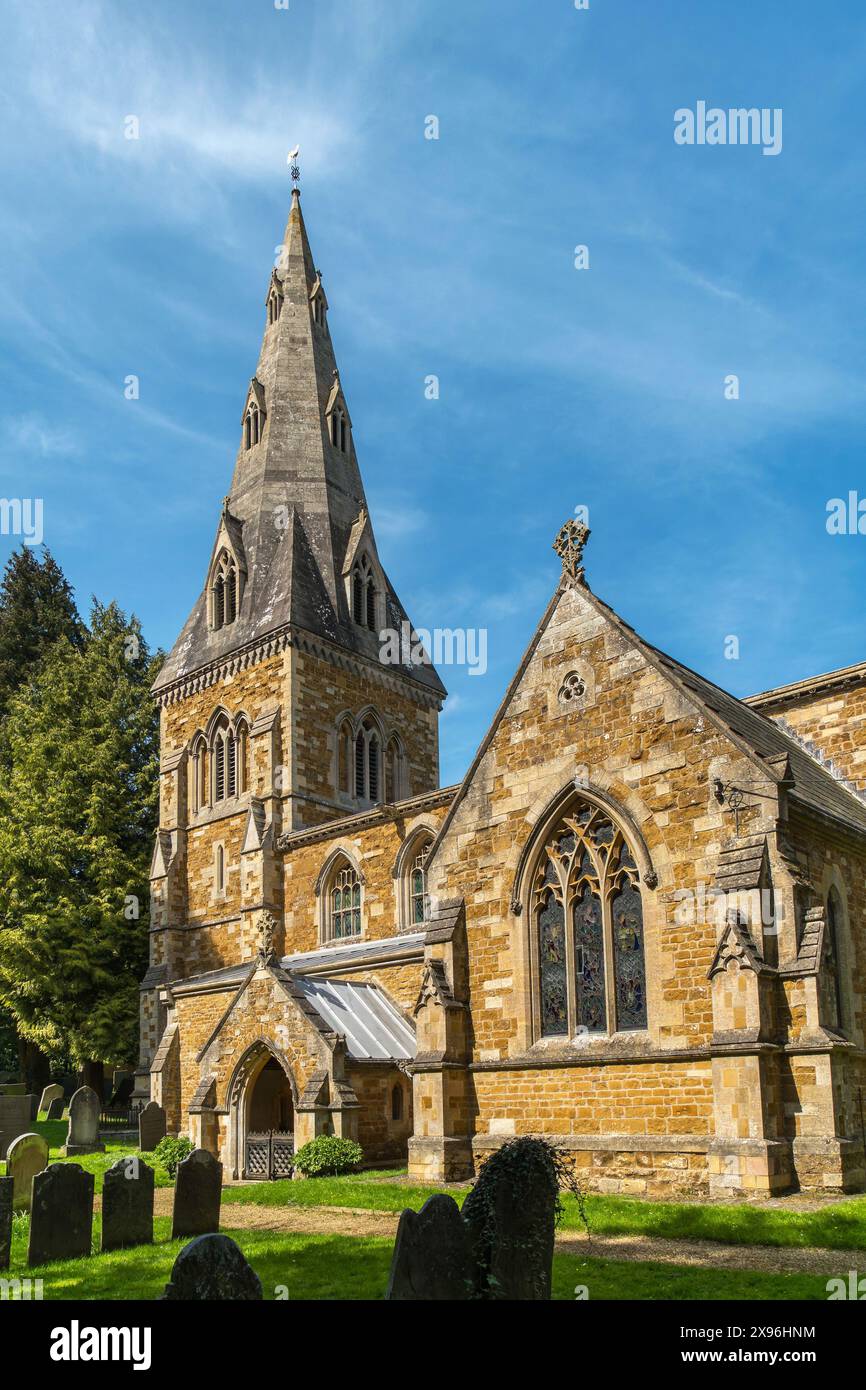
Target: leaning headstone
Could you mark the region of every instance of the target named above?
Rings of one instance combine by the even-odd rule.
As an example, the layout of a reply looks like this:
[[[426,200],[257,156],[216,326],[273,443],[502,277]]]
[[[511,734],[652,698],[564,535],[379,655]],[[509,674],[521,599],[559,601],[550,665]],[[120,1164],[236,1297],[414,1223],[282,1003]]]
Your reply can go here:
[[[46,1118],[49,1120],[59,1120],[63,1118],[64,1106],[64,1099],[62,1095],[53,1099],[48,1106]]]
[[[0,1177],[0,1270],[9,1268],[11,1252],[12,1220],[13,1214],[13,1178],[8,1177]]]
[[[72,1156],[104,1151],[105,1145],[99,1140],[99,1122],[101,1107],[99,1096],[89,1087],[85,1086],[76,1091],[70,1101],[69,1110],[69,1124],[66,1143],[62,1150],[63,1156]]]
[[[166,1135],[166,1112],[157,1102],[151,1101],[139,1112],[139,1147],[142,1152],[152,1152],[158,1144]]]
[[[222,1164],[207,1150],[196,1149],[178,1164],[173,1209],[172,1239],[218,1232],[220,1211],[222,1178]]]
[[[30,1104],[30,1119],[31,1123],[37,1120],[38,1116],[39,1097],[35,1094],[30,1093],[27,1098]]]
[[[18,1136],[27,1132],[30,1127],[30,1108],[26,1094],[18,1095],[0,1096],[0,1159],[5,1158],[9,1146]]]
[[[33,1179],[33,1187],[28,1260],[30,1267],[51,1261],[84,1257],[91,1253],[91,1241],[94,1193],[94,1176],[76,1163],[53,1163]]]
[[[190,1301],[199,1300],[222,1301],[260,1301],[263,1297],[261,1281],[234,1241],[223,1234],[205,1234],[190,1242],[178,1255],[171,1272],[171,1280],[166,1286],[162,1298],[167,1300]]]
[[[426,1200],[419,1213],[409,1209],[403,1211],[398,1226],[386,1298],[393,1301],[466,1300],[474,1296],[475,1268],[469,1236],[456,1202],[450,1195],[438,1194]]]
[[[55,1082],[45,1087],[42,1093],[39,1105],[39,1109],[41,1113],[47,1113],[53,1101],[58,1100],[62,1102],[64,1098],[64,1094],[63,1087]]]
[[[463,1205],[463,1219],[467,1225],[479,1274],[479,1291],[481,1298],[513,1301],[550,1300],[559,1179],[551,1147],[543,1140],[523,1136],[503,1146],[485,1162],[478,1180]]]
[[[27,1133],[16,1139],[10,1147],[7,1156],[7,1174],[13,1179],[14,1185],[13,1201],[16,1209],[29,1210],[31,1206],[31,1194],[33,1178],[47,1167],[49,1152],[47,1143],[41,1135],[34,1133]]]
[[[106,1251],[153,1243],[154,1171],[136,1156],[119,1159],[105,1174],[102,1201],[102,1223],[101,1250]]]

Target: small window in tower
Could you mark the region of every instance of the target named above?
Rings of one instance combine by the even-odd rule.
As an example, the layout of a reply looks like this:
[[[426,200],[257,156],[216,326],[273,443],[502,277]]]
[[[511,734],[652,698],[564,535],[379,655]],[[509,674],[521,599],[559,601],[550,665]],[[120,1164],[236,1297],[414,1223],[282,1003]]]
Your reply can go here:
[[[223,845],[218,845],[216,849],[216,886],[217,892],[222,893],[225,889],[225,855]]]
[[[225,620],[226,624],[230,624],[234,622],[236,617],[236,599],[237,595],[236,574],[234,568],[229,568],[226,575],[225,586]]]
[[[366,743],[363,731],[357,735],[355,746],[355,795],[361,799],[365,798]]]
[[[378,737],[374,734],[369,738],[368,753],[368,764],[369,768],[368,783],[368,799],[372,802],[377,802],[379,798],[379,744]]]
[[[224,625],[225,619],[225,597],[223,576],[218,575],[213,587],[213,603],[214,627],[218,629]]]
[[[237,793],[237,768],[236,743],[234,738],[230,733],[226,740],[226,792],[228,797],[235,797]]]
[[[377,627],[376,618],[376,591],[372,576],[367,580],[366,593],[366,624],[369,630],[375,632]]]
[[[218,802],[225,798],[226,775],[226,746],[224,737],[220,735],[216,739],[214,759],[214,800]]]
[[[353,574],[352,588],[353,594],[353,616],[356,623],[362,624],[364,615],[364,582],[360,570],[356,568]]]

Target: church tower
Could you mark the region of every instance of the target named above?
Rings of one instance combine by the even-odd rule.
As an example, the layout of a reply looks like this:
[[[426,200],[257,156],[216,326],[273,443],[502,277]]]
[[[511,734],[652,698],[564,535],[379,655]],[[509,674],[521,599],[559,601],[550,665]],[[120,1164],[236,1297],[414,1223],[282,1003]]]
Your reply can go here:
[[[239,445],[230,492],[215,507],[215,537],[201,593],[153,688],[161,710],[160,819],[152,869],[151,966],[143,985],[143,1059],[146,1068],[162,1035],[160,986],[186,975],[237,964],[255,955],[262,912],[274,919],[277,951],[293,949],[283,916],[282,868],[275,847],[280,836],[438,788],[438,715],[446,691],[431,664],[412,664],[404,641],[398,665],[382,632],[412,633],[410,621],[382,566],[360,474],[352,422],[331,339],[327,296],[310,248],[298,188],[294,188],[284,240],[266,290],[264,335],[258,362],[243,399]]]

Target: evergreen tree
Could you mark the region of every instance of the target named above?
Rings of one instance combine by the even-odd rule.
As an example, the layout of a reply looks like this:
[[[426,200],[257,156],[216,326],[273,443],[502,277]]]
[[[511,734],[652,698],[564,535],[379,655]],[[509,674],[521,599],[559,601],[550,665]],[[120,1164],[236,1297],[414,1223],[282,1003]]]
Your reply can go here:
[[[0,719],[5,715],[11,695],[35,674],[43,656],[62,637],[79,649],[83,646],[86,632],[78,613],[71,587],[50,552],[44,547],[41,559],[31,547],[23,546],[9,558],[0,587]]]
[[[5,725],[12,766],[0,794],[0,1005],[11,1011],[21,1036],[50,1052],[63,1048],[80,1065],[94,1058],[125,1062],[137,1054],[138,985],[147,963],[148,871],[156,818],[158,771],[158,717],[149,689],[162,658],[150,655],[136,619],[127,619],[115,604],[104,607],[94,600],[90,631],[83,646],[55,641],[34,678],[10,700]]]

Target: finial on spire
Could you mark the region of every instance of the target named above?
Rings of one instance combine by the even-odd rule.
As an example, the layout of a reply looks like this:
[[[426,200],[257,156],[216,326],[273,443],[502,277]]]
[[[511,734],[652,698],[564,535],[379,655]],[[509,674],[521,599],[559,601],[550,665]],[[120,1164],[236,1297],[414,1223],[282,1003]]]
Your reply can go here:
[[[299,187],[300,171],[298,161],[300,146],[296,145],[292,151],[288,155],[287,162],[290,167],[290,171],[293,188],[293,192],[299,191]]]
[[[583,552],[591,533],[589,527],[583,522],[578,522],[572,518],[565,523],[559,532],[553,544],[553,548],[561,558],[564,574],[577,583],[585,583],[585,572],[582,564]]]

